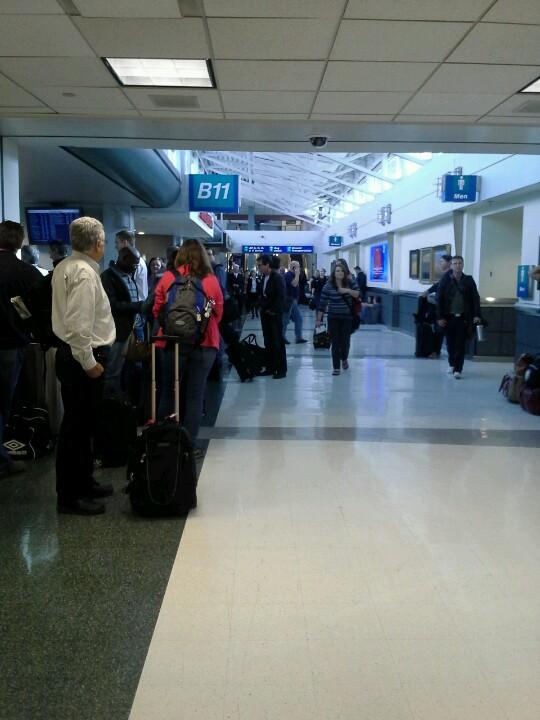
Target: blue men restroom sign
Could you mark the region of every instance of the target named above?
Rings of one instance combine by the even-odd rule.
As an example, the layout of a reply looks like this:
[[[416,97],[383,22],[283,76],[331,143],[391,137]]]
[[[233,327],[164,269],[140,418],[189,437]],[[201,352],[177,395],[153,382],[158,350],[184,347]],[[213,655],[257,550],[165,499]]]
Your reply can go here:
[[[198,174],[189,176],[189,210],[192,212],[237,213],[240,205],[239,190],[239,176],[235,175]]]
[[[477,197],[478,185],[477,180],[479,176],[471,175],[461,175],[447,174],[442,176],[442,193],[441,198],[443,202],[475,202]]]
[[[341,247],[343,242],[343,236],[334,235],[330,235],[328,239],[330,248],[331,247]]]

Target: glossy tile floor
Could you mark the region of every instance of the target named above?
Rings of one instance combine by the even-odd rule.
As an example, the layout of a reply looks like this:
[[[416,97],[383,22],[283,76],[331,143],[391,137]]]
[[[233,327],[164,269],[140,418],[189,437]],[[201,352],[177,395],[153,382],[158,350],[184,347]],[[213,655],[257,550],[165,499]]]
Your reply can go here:
[[[331,378],[329,354],[306,345],[289,345],[289,372],[286,380],[261,379],[242,385],[233,370],[215,426],[204,429],[210,445],[199,481],[199,509],[188,518],[170,577],[131,712],[133,720],[539,720],[540,709],[540,420],[505,402],[496,390],[505,365],[467,361],[462,381],[447,377],[445,360],[414,360],[412,338],[368,325],[354,336],[350,371]],[[259,326],[248,321],[245,330]]]

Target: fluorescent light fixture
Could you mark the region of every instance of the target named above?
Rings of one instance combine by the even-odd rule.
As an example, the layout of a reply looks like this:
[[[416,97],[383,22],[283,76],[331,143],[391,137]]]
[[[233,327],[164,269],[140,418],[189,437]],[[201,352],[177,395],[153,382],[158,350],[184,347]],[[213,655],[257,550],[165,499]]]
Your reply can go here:
[[[492,297],[487,297],[484,299],[488,302],[495,302],[496,300],[496,298]]]
[[[146,233],[143,231],[137,231],[137,234],[139,235],[143,235]]]
[[[519,91],[519,93],[540,93],[540,77]]]
[[[210,61],[206,59],[155,59],[133,58],[103,58],[105,64],[121,85],[126,86],[169,87],[192,87],[209,88],[216,87]]]

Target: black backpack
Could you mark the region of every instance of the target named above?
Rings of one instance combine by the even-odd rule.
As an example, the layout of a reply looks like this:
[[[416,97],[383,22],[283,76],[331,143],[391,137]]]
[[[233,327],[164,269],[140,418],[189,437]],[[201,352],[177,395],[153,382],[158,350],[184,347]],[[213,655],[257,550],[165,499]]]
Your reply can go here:
[[[205,294],[200,280],[190,275],[181,276],[177,273],[177,278],[168,290],[166,303],[161,309],[159,315],[159,322],[166,335],[178,337],[181,345],[193,348],[198,346],[204,338],[213,308],[213,301]]]
[[[533,389],[540,388],[540,356],[536,356],[529,364],[524,373],[524,381],[526,386]]]
[[[54,347],[58,347],[60,343],[59,338],[54,334],[52,324],[52,272],[43,277],[31,287],[23,299],[26,306],[32,316],[27,320],[27,325],[35,342],[39,343],[44,350]]]

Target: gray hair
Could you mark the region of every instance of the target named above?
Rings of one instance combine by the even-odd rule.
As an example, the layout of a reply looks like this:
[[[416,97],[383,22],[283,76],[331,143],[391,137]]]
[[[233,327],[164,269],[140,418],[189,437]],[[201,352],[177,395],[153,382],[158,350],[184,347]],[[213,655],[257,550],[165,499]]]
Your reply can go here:
[[[21,257],[22,261],[28,264],[33,265],[37,265],[40,259],[40,255],[39,251],[35,246],[27,245],[23,245],[21,249]]]
[[[104,228],[101,222],[94,218],[90,217],[82,217],[73,221],[70,225],[69,230],[70,238],[73,250],[85,253],[95,248],[96,244],[99,240],[104,240],[105,236]]]

